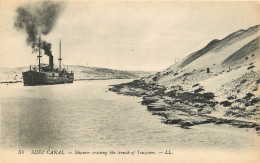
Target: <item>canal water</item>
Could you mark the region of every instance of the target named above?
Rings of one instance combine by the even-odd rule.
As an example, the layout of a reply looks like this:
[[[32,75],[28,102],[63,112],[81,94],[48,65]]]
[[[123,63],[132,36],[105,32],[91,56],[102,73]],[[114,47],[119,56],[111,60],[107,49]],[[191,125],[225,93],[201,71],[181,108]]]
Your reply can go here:
[[[259,141],[259,137],[254,130],[236,128],[226,125],[215,125],[211,124],[194,127],[188,130],[172,125],[168,125],[161,123],[161,117],[153,115],[148,111],[146,107],[140,104],[141,98],[121,95],[108,91],[110,85],[131,81],[129,80],[94,80],[92,81],[77,81],[72,84],[39,86],[23,86],[23,83],[5,85],[1,83],[1,146],[4,148],[16,149],[21,148],[35,149],[52,148],[75,148],[102,149],[100,148],[150,149],[220,149],[241,150],[259,148]]]

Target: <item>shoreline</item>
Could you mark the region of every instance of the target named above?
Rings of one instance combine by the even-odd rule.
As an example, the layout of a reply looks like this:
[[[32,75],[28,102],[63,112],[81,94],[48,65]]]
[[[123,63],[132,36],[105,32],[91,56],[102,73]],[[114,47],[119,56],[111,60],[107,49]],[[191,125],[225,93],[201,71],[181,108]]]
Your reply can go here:
[[[0,82],[0,84],[8,84],[21,83],[23,81],[2,81],[4,82]]]
[[[117,93],[129,96],[133,96],[142,97],[142,101],[141,104],[147,106],[147,110],[151,112],[153,115],[157,115],[163,118],[161,122],[168,125],[174,125],[185,129],[189,129],[193,126],[207,124],[211,123],[216,125],[227,124],[239,128],[251,128],[255,129],[259,136],[260,133],[260,126],[259,122],[252,119],[250,119],[245,116],[239,118],[234,116],[227,115],[227,112],[224,114],[217,113],[219,107],[222,107],[223,103],[216,100],[215,98],[215,94],[211,92],[202,93],[199,91],[188,91],[184,90],[182,86],[173,86],[170,88],[153,83],[147,83],[143,80],[135,80],[129,83],[124,83],[117,85],[113,85],[109,90]]]
[[[137,78],[102,78],[98,79],[93,78],[89,79],[76,79],[72,81],[78,81],[93,80],[109,80],[120,79],[124,80],[125,79],[130,79],[128,80],[133,79],[134,80]],[[10,84],[21,83],[24,81],[20,80],[18,81],[1,81],[0,84]]]

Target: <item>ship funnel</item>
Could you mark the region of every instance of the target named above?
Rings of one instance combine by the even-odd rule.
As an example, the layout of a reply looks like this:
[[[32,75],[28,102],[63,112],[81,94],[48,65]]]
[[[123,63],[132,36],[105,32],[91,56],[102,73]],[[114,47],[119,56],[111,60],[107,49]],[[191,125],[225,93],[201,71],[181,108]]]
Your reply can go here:
[[[48,56],[49,58],[49,65],[50,69],[53,69],[53,58],[51,48],[51,44],[45,41],[42,41],[41,44],[41,49],[45,50],[44,51],[44,54]]]
[[[50,69],[53,69],[53,56],[51,54],[49,57],[49,63]]]

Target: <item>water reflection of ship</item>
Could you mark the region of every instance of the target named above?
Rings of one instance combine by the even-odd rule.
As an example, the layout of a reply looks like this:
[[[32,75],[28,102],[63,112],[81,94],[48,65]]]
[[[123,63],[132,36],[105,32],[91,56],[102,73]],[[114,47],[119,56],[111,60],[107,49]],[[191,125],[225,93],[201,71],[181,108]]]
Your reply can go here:
[[[39,37],[39,42],[38,47],[39,45],[38,51],[39,49],[38,62],[39,60],[38,66],[30,66],[30,70],[22,73],[23,77],[24,86],[46,85],[61,84],[69,83],[73,83],[74,75],[74,71],[68,72],[68,69],[63,68],[62,70],[61,65],[61,59],[62,61],[61,54],[61,42],[60,40],[59,53],[59,68],[54,68],[53,61],[53,57],[51,52],[50,49],[51,44],[47,45],[49,50],[45,50],[45,54],[49,56],[49,65],[41,65],[41,40]]]

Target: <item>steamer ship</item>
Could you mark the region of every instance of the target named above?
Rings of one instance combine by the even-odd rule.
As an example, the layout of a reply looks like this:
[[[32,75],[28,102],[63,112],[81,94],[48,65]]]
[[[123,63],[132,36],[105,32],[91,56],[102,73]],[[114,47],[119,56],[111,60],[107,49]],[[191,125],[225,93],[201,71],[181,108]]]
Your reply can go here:
[[[38,66],[34,66],[30,65],[30,70],[22,73],[24,86],[28,86],[45,85],[64,84],[67,83],[73,83],[74,77],[74,72],[72,71],[69,72],[68,69],[63,68],[62,70],[61,66],[61,59],[62,61],[61,54],[61,42],[60,40],[59,47],[59,59],[58,57],[59,63],[59,68],[54,68],[53,60],[53,56],[51,50],[51,44],[48,44],[44,46],[45,54],[50,57],[49,58],[49,65],[41,65],[41,40],[39,36],[38,52],[39,50],[38,61],[39,61]]]

